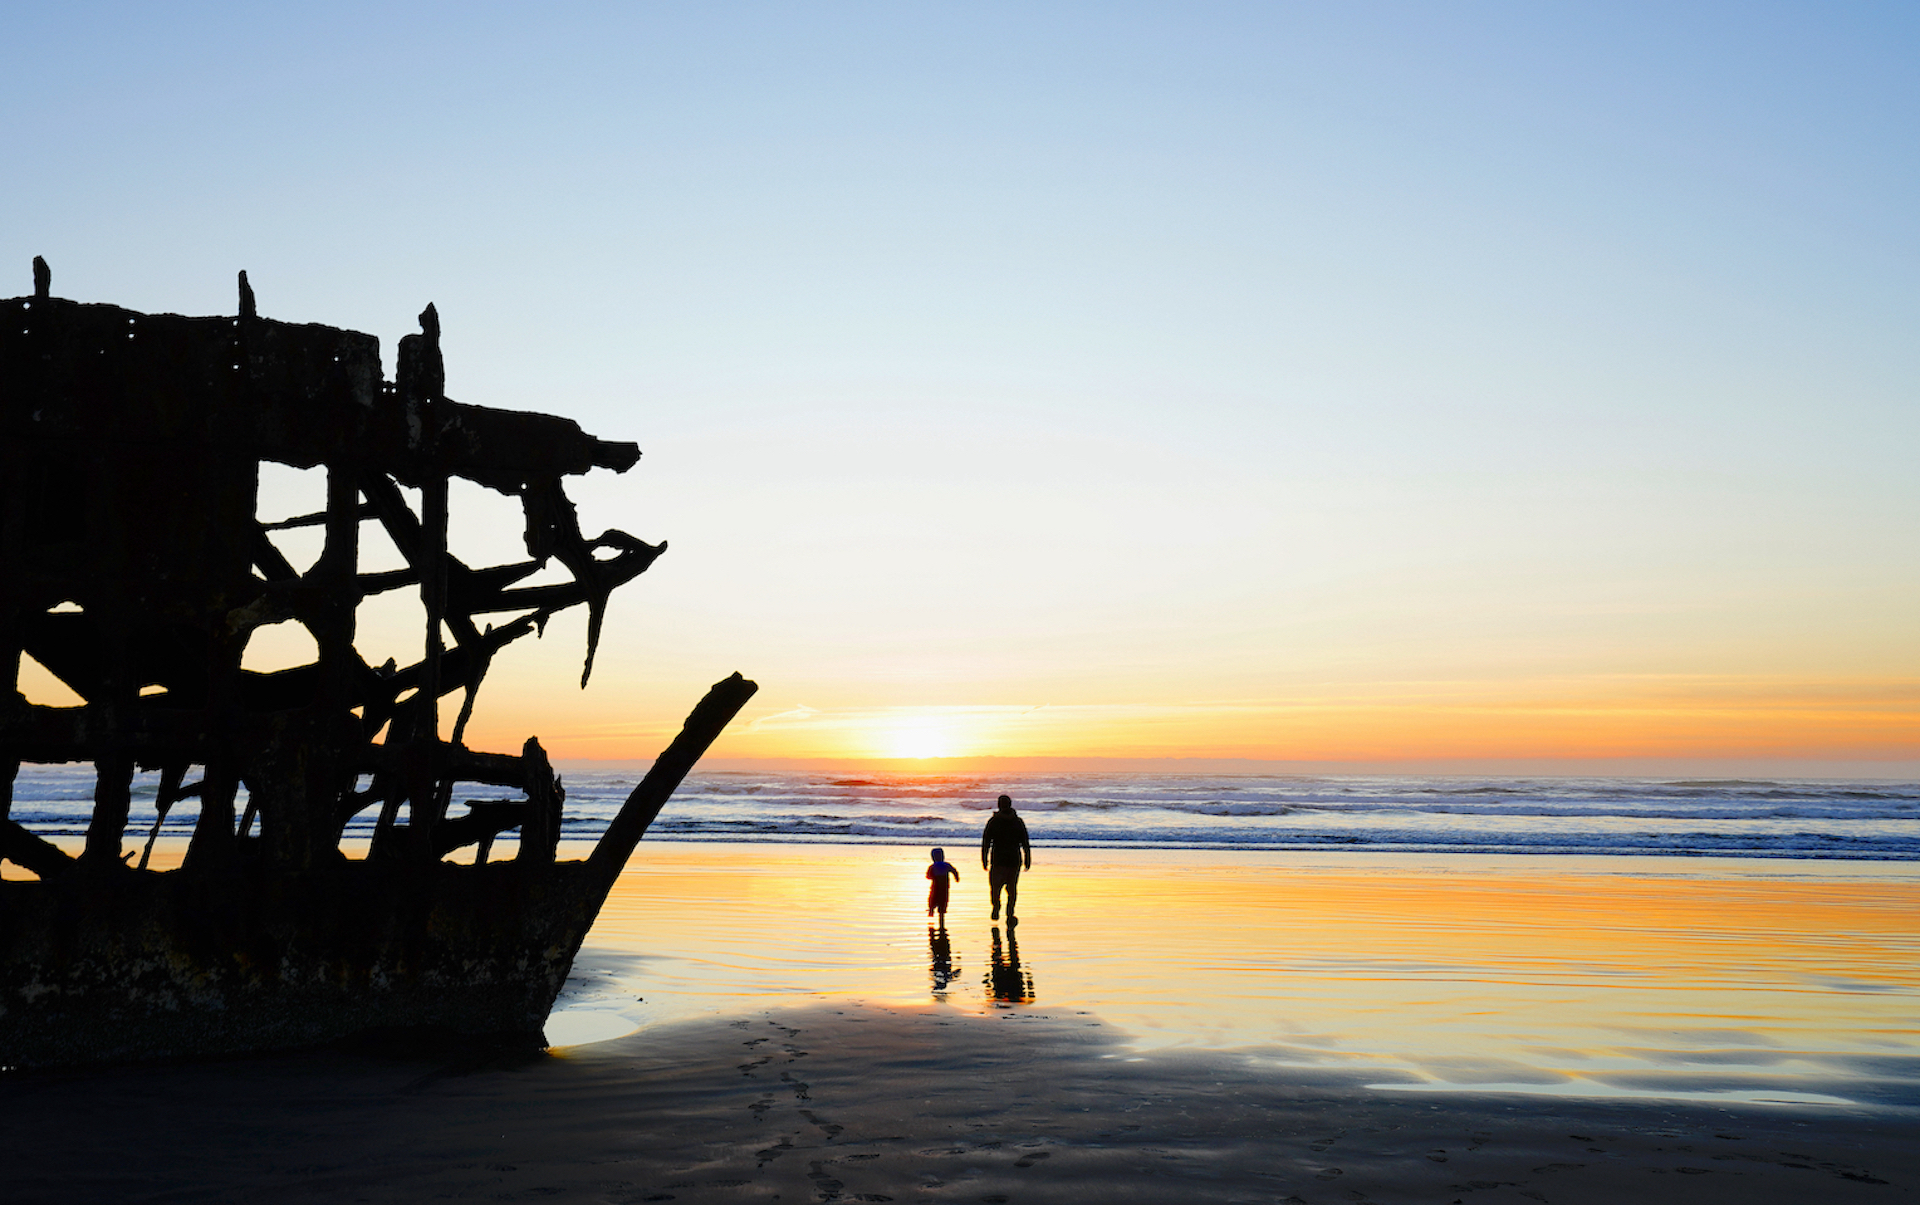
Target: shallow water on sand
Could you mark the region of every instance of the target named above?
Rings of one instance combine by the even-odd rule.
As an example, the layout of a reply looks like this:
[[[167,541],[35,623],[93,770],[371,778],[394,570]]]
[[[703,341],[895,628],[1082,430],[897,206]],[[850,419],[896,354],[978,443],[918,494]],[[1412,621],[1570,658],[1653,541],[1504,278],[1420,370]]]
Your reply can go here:
[[[1920,1104],[1920,875],[1900,864],[1674,859],[1184,851],[1044,850],[1023,884],[1018,928],[989,919],[982,876],[966,864],[943,930],[925,918],[924,853],[901,847],[643,843],[591,934],[548,1032],[557,1045],[588,1042],[689,1016],[836,998],[1087,1017],[1127,1034],[1135,1050],[1178,1045],[1254,1051],[1275,1064],[1365,1070],[1385,1086],[1758,1101]]]

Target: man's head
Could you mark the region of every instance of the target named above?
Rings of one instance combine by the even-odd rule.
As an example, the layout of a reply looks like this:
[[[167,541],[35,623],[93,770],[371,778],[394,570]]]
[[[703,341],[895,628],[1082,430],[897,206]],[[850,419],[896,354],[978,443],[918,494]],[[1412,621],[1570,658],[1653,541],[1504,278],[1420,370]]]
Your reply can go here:
[[[1004,794],[998,797],[998,808],[1004,811],[1008,811],[1012,810],[1012,801],[1010,797]]]

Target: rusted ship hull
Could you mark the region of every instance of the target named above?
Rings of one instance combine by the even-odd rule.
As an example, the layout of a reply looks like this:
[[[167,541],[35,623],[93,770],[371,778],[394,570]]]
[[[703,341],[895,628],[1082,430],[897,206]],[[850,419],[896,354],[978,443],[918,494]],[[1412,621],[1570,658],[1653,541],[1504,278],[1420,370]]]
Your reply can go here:
[[[355,862],[294,877],[241,868],[221,874],[73,875],[54,883],[0,883],[0,969],[5,981],[0,1066],[35,1067],[209,1055],[316,1044],[375,1029],[434,1029],[464,1035],[512,1034],[536,1041],[599,902],[585,863],[558,863],[528,871],[510,862],[477,867],[442,864],[422,869]]]
[[[319,868],[292,873],[257,855],[211,870],[188,867],[160,873],[81,863],[51,869],[40,881],[0,881],[0,1068],[50,1067],[229,1054],[318,1044],[372,1030],[434,1030],[446,1035],[507,1037],[534,1046],[584,938],[637,843],[707,748],[758,689],[737,674],[714,685],[632,793],[586,859],[566,861],[515,860],[484,864],[336,859]],[[15,842],[7,847],[30,862],[41,859]]]

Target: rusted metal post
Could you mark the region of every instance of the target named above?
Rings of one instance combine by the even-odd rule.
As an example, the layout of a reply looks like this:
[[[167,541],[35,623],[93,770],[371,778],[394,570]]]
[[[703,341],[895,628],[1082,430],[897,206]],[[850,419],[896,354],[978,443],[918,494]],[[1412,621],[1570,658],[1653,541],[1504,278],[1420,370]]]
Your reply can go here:
[[[589,857],[589,867],[603,895],[610,889],[645,832],[694,765],[759,688],[737,672],[712,687],[682,725],[682,729],[633,790]]]
[[[548,757],[536,738],[528,738],[523,747],[522,760],[526,775],[527,817],[521,827],[518,860],[530,863],[551,862],[556,857],[563,796],[552,770]]]

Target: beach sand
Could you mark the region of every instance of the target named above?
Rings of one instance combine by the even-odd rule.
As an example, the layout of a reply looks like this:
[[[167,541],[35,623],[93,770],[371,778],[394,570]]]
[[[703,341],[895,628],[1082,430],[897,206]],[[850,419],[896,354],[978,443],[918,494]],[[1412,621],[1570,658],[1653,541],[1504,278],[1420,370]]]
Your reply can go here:
[[[548,1034],[566,1045],[545,1056],[462,1050],[330,1049],[185,1065],[0,1075],[0,1147],[8,1201],[183,1200],[971,1201],[1551,1202],[1891,1200],[1920,1188],[1917,884],[1904,867],[1663,859],[1439,858],[1046,850],[1023,886],[1020,929],[992,925],[976,875],[961,882],[943,934],[925,920],[924,852],[901,847],[643,844],[583,953]]]
[[[484,1061],[316,1052],[188,1066],[26,1076],[7,1083],[1,1139],[9,1201],[423,1201],[445,1199],[596,1201],[1353,1202],[1890,1201],[1920,1190],[1920,1125],[1882,1113],[1479,1095],[1410,1096],[1368,1090],[1347,1074],[1271,1068],[1252,1057],[1176,1049],[1136,1056],[1110,1029],[1086,1018],[849,1004],[778,1009],[663,1026],[560,1056]]]

